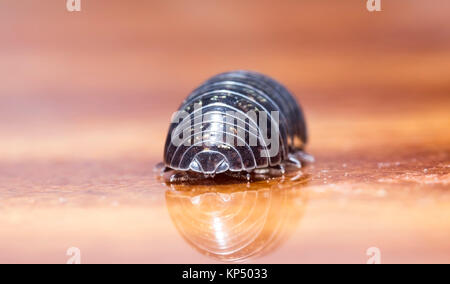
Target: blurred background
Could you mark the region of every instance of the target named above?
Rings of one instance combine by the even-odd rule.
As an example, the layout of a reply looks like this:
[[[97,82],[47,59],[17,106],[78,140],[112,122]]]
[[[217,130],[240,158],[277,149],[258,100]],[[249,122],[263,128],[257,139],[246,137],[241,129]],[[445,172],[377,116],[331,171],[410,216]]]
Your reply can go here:
[[[307,149],[318,161],[308,168],[309,185],[301,189],[294,186],[295,194],[307,195],[308,204],[300,226],[290,225],[292,239],[259,262],[365,262],[367,247],[380,246],[385,262],[450,262],[450,212],[450,2],[446,0],[381,0],[382,12],[368,12],[365,0],[299,0],[155,1],[81,0],[82,11],[68,13],[65,0],[0,0],[0,262],[66,262],[66,248],[73,246],[81,248],[85,262],[211,262],[208,257],[197,253],[185,243],[173,226],[166,207],[165,187],[155,180],[151,168],[162,159],[163,145],[171,116],[188,93],[209,77],[221,72],[238,69],[254,70],[275,78],[293,92],[304,108],[311,139]]]
[[[422,1],[382,1],[382,12],[368,12],[364,0],[330,1],[191,1],[82,1],[82,12],[67,13],[65,1],[0,0],[0,94],[2,102],[0,106],[0,158],[11,160],[40,158],[114,158],[132,155],[153,156],[160,154],[171,114],[190,91],[210,76],[223,71],[242,69],[259,71],[275,78],[284,84],[297,96],[304,108],[311,127],[311,147],[322,145],[334,149],[335,139],[340,141],[347,147],[355,147],[355,139],[366,139],[369,144],[389,128],[402,124],[401,129],[412,128],[418,130],[414,136],[405,135],[398,138],[413,144],[431,142],[447,145],[448,134],[443,141],[432,135],[448,119],[450,83],[450,3],[444,0]],[[358,137],[341,125],[343,120],[365,128],[368,122],[374,131]]]

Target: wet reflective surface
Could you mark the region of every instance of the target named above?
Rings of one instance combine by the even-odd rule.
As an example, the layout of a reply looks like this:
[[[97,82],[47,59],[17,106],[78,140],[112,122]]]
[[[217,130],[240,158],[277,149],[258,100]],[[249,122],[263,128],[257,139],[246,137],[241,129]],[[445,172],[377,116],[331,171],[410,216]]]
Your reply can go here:
[[[189,244],[203,255],[222,261],[231,262],[242,262],[258,256],[269,253],[280,245],[286,238],[292,227],[297,225],[305,208],[306,199],[301,189],[303,185],[307,183],[308,176],[302,177],[301,175],[288,182],[280,180],[265,182],[227,186],[172,186],[173,190],[166,192],[166,202],[172,220],[178,231]]]
[[[196,5],[183,1],[89,1],[81,14],[70,14],[52,1],[15,1],[2,1],[0,10],[0,263],[66,263],[70,257],[66,253],[71,246],[81,249],[81,263],[222,263],[226,262],[267,263],[367,263],[367,248],[380,248],[382,263],[450,263],[450,68],[450,34],[449,1],[400,0],[383,2],[383,12],[376,14],[366,12],[364,1],[286,1],[282,6],[266,0],[244,1],[237,6],[231,1],[201,1]],[[172,188],[154,178],[153,167],[163,159],[163,146],[170,116],[190,91],[205,79],[221,71],[252,68],[284,83],[302,104],[311,138],[306,150],[316,158],[316,162],[303,169],[303,176],[296,180],[273,179],[267,183],[177,186]]]
[[[339,156],[317,156],[317,162],[306,169],[298,180],[276,179],[266,182],[247,184],[176,186],[171,187],[160,183],[149,173],[151,161],[66,162],[52,163],[2,164],[0,207],[1,238],[0,245],[0,262],[49,262],[66,263],[66,250],[71,247],[80,247],[84,263],[110,262],[157,263],[211,263],[234,262],[257,263],[339,263],[343,262],[362,263],[367,262],[366,250],[370,247],[380,247],[383,262],[448,262],[450,229],[449,152],[438,151],[411,155],[385,155],[379,152],[374,156],[347,155]]]

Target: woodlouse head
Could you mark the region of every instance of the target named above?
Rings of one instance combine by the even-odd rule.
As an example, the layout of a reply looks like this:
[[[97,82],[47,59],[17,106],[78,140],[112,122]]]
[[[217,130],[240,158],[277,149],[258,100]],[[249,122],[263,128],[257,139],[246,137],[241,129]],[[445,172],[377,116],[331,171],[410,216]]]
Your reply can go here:
[[[203,150],[196,155],[189,165],[189,169],[196,172],[203,173],[209,175],[217,174],[225,172],[230,168],[228,160],[222,153],[215,151],[207,150]]]

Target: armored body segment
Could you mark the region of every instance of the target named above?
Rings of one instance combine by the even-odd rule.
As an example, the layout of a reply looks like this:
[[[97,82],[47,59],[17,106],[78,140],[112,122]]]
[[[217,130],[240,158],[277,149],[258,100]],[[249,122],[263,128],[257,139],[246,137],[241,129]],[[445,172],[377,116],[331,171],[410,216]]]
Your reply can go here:
[[[307,140],[306,127],[302,111],[294,98],[284,87],[274,80],[264,75],[253,72],[243,71],[236,71],[221,74],[214,76],[192,92],[181,105],[169,129],[164,152],[164,164],[169,169],[185,172],[197,172],[208,176],[228,172],[251,172],[271,168],[282,168],[286,162],[300,166],[301,155]]]

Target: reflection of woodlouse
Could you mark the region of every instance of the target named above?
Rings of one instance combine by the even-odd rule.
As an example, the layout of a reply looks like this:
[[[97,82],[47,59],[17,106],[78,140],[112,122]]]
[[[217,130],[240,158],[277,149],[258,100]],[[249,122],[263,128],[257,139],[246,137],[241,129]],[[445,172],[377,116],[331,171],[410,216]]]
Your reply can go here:
[[[171,220],[182,237],[195,249],[206,256],[220,261],[240,263],[269,253],[277,249],[291,234],[303,216],[307,200],[303,190],[298,190],[307,185],[308,175],[303,178],[295,181],[274,180],[269,182],[256,183],[248,185],[236,184],[228,186],[201,186],[171,185],[173,190],[166,191],[166,204]]]
[[[179,174],[173,174],[171,180],[174,181],[181,176],[187,176],[187,172],[202,177],[223,173],[234,176],[243,174],[249,180],[252,174],[259,175],[266,175],[275,172],[283,174],[286,166],[301,167],[301,163],[312,159],[303,152],[307,139],[307,130],[302,110],[292,95],[281,84],[266,76],[258,73],[245,71],[235,71],[217,75],[211,78],[191,93],[181,106],[178,113],[183,112],[185,115],[174,120],[170,127],[165,146],[164,159],[165,172],[171,171]],[[188,137],[177,144],[173,143],[174,138],[187,133]],[[262,137],[268,137],[267,132],[276,142],[270,147]],[[262,135],[261,124],[265,120],[267,128],[266,133]],[[202,116],[201,120],[196,122],[194,116],[200,112]],[[253,138],[259,142],[255,145],[248,143]],[[257,113],[257,118],[249,116],[249,112]],[[227,136],[232,138],[233,143],[222,137]]]

